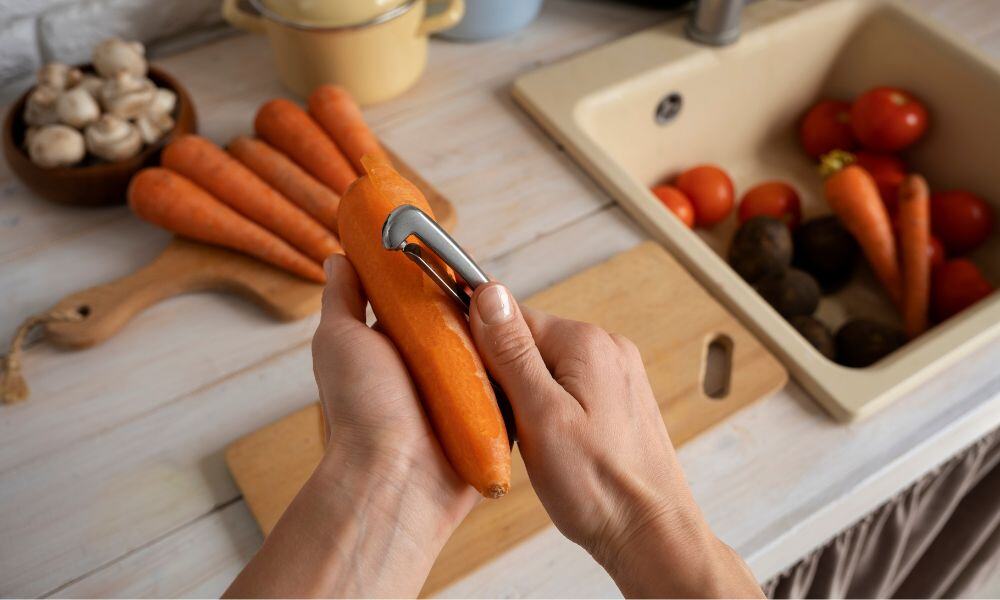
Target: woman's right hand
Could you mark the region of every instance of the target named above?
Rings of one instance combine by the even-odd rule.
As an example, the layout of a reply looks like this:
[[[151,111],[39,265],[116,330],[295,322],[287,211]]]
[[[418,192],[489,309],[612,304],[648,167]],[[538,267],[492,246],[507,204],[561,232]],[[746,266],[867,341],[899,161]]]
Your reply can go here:
[[[637,348],[629,340],[588,324],[562,319],[527,309],[521,310],[507,289],[493,282],[476,290],[469,317],[475,343],[489,370],[508,396],[515,416],[520,450],[533,486],[555,525],[563,534],[586,549],[606,569],[626,596],[704,596],[761,597],[761,590],[740,557],[713,535],[694,501],[665,428]]]

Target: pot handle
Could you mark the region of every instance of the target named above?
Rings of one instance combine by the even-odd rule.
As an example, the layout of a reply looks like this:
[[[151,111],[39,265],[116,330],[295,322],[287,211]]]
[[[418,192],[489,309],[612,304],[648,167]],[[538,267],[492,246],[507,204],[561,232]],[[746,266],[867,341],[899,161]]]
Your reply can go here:
[[[225,20],[233,26],[248,32],[255,33],[265,33],[265,24],[263,18],[241,10],[239,6],[239,0],[223,0],[222,7],[222,15]]]
[[[464,0],[430,0],[430,3],[437,4],[442,4],[447,3],[445,9],[434,15],[424,19],[418,31],[418,35],[430,35],[450,28],[457,24],[462,18],[465,12],[465,5]]]

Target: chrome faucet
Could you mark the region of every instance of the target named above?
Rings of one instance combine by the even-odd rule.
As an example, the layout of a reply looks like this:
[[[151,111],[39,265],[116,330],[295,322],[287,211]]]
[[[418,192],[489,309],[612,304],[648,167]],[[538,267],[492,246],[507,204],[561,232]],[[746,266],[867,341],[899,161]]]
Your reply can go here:
[[[727,45],[736,41],[740,34],[740,20],[745,0],[696,0],[695,7],[686,28],[687,35],[692,39],[701,43],[718,46]]]

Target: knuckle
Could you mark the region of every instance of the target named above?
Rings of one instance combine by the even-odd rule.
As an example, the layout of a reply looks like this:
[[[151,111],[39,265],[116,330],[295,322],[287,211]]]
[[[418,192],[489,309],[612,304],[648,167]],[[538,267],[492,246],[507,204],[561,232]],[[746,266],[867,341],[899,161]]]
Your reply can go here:
[[[367,327],[357,322],[338,320],[332,322],[321,320],[312,339],[312,352],[315,357],[322,357],[328,355],[336,354],[342,350],[351,348],[361,342],[362,336]]]
[[[493,345],[493,355],[498,367],[521,367],[527,364],[527,360],[534,346],[534,340],[529,333],[521,331],[514,331],[496,339]]]
[[[614,333],[611,335],[611,339],[618,348],[626,360],[635,363],[642,364],[642,359],[641,354],[636,344],[629,338],[620,334]]]

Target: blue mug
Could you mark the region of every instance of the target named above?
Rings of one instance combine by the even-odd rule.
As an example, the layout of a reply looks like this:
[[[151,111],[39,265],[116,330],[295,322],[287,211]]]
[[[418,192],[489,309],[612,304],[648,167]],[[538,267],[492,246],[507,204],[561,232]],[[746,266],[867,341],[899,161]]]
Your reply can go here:
[[[459,24],[437,35],[449,39],[463,41],[478,41],[506,36],[522,28],[535,19],[542,5],[543,0],[465,0],[465,14]]]

